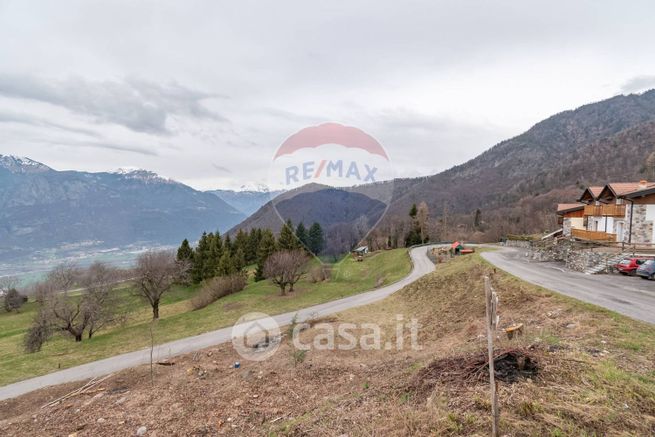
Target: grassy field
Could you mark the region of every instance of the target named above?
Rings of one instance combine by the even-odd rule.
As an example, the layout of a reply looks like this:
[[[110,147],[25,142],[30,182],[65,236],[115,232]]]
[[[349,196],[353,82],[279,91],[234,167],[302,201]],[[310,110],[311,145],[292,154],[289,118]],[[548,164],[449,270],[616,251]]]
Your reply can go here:
[[[407,275],[411,267],[407,251],[402,249],[370,254],[363,262],[357,262],[349,258],[333,266],[332,280],[314,284],[305,276],[296,286],[294,292],[285,297],[279,296],[279,290],[268,281],[252,282],[241,292],[226,297],[201,310],[191,311],[189,300],[198,292],[200,286],[176,287],[164,297],[160,311],[160,319],[154,326],[155,343],[160,343],[198,334],[230,325],[246,312],[257,311],[273,315],[333,300],[394,282]],[[128,324],[100,331],[95,337],[77,344],[67,337],[57,336],[45,345],[42,351],[32,354],[25,354],[22,349],[23,337],[35,314],[37,304],[29,301],[19,313],[0,313],[0,385],[5,385],[12,382],[118,354],[147,347],[150,342],[151,308],[133,294],[128,285],[118,290],[131,310]]]

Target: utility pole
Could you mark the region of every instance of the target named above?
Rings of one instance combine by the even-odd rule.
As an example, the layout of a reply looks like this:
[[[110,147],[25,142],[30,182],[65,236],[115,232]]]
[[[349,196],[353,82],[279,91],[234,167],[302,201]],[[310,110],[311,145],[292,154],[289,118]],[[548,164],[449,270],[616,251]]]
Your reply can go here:
[[[499,413],[497,397],[497,389],[495,381],[494,354],[494,349],[493,340],[499,319],[497,315],[498,296],[493,289],[489,277],[485,276],[484,280],[485,284],[486,312],[488,349],[489,371],[491,396],[492,416],[492,437],[499,437]]]

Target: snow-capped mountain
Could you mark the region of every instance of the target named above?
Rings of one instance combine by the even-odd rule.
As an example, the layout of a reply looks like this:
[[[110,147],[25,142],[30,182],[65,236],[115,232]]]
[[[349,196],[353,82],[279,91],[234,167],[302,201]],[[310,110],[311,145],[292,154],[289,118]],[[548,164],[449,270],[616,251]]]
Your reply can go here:
[[[51,168],[41,163],[25,157],[20,157],[9,155],[0,155],[0,167],[5,169],[12,173],[41,173],[53,170]]]
[[[213,190],[207,192],[217,196],[236,209],[245,215],[250,216],[265,204],[283,192],[284,191],[269,191],[266,186],[261,185],[256,187],[256,189],[234,191],[232,190]]]
[[[115,171],[111,173],[114,174],[120,175],[128,179],[135,179],[140,180],[147,183],[163,183],[178,184],[180,183],[174,180],[163,176],[151,171],[143,169],[137,168],[120,168]]]
[[[185,238],[194,239],[204,231],[226,231],[245,218],[243,214],[213,194],[201,192],[183,184],[144,170],[96,173],[72,171],[58,171],[30,159],[10,156],[0,156],[0,260],[31,254],[39,250],[55,248],[85,241],[94,241],[103,246],[114,247],[140,242],[150,242],[154,244],[176,244]]]

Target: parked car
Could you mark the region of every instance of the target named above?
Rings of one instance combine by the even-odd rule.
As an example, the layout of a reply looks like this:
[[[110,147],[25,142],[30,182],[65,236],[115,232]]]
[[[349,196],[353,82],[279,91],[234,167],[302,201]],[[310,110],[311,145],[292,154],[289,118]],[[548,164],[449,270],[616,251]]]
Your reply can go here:
[[[634,257],[632,258],[627,258],[622,260],[614,266],[618,271],[620,273],[624,275],[632,275],[636,274],[637,269],[649,259],[645,258],[640,258]]]
[[[644,262],[637,270],[636,274],[644,279],[648,279],[653,280],[655,279],[655,260],[650,259]]]

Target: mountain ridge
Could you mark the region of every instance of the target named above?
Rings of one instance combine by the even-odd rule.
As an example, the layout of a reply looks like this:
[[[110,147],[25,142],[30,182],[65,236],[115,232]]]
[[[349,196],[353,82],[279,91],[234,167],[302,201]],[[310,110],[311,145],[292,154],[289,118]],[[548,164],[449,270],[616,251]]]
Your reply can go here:
[[[109,247],[129,245],[136,242],[146,242],[154,245],[177,244],[184,238],[194,238],[207,229],[226,231],[246,217],[214,195],[196,190],[188,186],[147,171],[136,171],[127,173],[58,171],[46,166],[38,167],[33,160],[21,162],[3,155],[0,159],[0,250],[0,259],[10,259],[31,254],[46,249],[54,249],[90,241],[94,246]],[[39,171],[26,171],[31,168],[39,168]]]
[[[432,217],[432,233],[436,239],[469,239],[481,241],[495,241],[508,233],[530,233],[551,230],[557,226],[554,207],[557,202],[571,201],[581,185],[595,183],[603,183],[610,179],[634,180],[644,177],[644,164],[647,154],[655,151],[655,89],[639,94],[620,95],[557,113],[539,122],[523,133],[498,143],[471,160],[431,176],[416,178],[401,178],[393,181],[394,195],[380,228],[393,228],[398,221],[405,220],[412,205],[426,201]],[[247,228],[254,217],[261,215],[261,210],[237,226]],[[479,209],[484,223],[475,226],[474,217]],[[365,194],[375,187],[359,186],[356,191]]]

